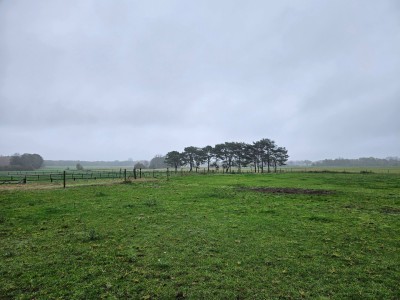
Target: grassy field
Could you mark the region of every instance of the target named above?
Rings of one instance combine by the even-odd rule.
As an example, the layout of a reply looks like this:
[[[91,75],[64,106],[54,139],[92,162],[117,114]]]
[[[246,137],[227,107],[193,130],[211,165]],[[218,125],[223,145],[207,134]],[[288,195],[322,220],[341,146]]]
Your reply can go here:
[[[371,173],[396,174],[400,174],[400,167],[395,166],[379,167],[374,166],[358,167],[336,167],[332,166],[328,167],[318,166],[310,166],[306,167],[296,166],[285,166],[279,169],[286,172],[327,172],[350,173]]]
[[[126,184],[88,185],[70,187],[65,190],[56,185],[0,186],[0,298],[33,299],[63,298],[68,299],[130,298],[137,299],[400,299],[400,263],[400,174],[386,174],[280,173],[280,174],[205,175],[174,177],[170,179],[144,180]]]

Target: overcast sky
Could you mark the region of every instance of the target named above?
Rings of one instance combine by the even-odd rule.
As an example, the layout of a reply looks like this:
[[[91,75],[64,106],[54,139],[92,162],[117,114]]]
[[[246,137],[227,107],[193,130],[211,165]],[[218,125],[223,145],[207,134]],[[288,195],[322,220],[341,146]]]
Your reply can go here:
[[[174,150],[182,151],[185,146],[204,146],[229,141],[251,142],[267,137],[288,149],[291,160],[311,159],[400,156],[400,0],[374,0],[197,1],[67,0],[0,0],[0,154],[38,153],[45,159],[108,160],[145,159]]]

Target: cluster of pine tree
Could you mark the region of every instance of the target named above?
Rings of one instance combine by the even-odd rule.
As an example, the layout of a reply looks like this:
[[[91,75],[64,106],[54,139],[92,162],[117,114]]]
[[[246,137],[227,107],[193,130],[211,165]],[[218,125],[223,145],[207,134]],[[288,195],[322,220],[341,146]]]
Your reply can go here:
[[[165,157],[165,163],[169,166],[174,167],[176,172],[178,167],[189,166],[189,170],[192,171],[194,167],[197,171],[200,166],[207,163],[208,172],[212,166],[217,169],[221,167],[227,172],[231,171],[233,167],[237,167],[239,171],[243,167],[253,167],[255,172],[264,172],[264,167],[267,167],[267,172],[271,172],[271,167],[276,172],[278,166],[285,165],[289,157],[286,148],[277,146],[273,140],[267,139],[262,139],[251,144],[240,142],[227,142],[215,145],[216,146],[194,147],[192,146],[184,148],[184,152],[172,151],[167,153]]]

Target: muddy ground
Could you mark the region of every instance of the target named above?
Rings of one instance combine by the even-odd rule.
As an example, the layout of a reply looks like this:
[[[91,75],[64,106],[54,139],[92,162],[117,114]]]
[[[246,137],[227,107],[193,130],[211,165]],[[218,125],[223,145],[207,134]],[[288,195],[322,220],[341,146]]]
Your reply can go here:
[[[253,188],[243,188],[240,190],[247,190],[259,192],[264,193],[288,194],[297,194],[318,195],[327,195],[332,194],[335,192],[331,190],[304,189],[298,188],[292,188],[278,187],[280,188],[274,187],[255,187]]]

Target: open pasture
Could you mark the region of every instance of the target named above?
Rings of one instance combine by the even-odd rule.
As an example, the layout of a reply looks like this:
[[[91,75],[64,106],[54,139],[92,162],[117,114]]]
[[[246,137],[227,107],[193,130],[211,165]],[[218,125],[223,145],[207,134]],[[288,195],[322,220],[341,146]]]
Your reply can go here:
[[[400,174],[279,173],[273,174],[209,175],[177,176],[113,184],[47,188],[21,189],[16,184],[11,190],[0,185],[0,295],[4,298],[31,299],[63,298],[68,299],[128,298],[139,299],[398,299],[400,295],[400,256]]]
[[[208,171],[205,167],[200,168],[195,172],[190,172],[188,168],[181,168],[176,171],[172,168],[166,169],[144,169],[124,168],[115,169],[111,168],[107,168],[101,169],[96,167],[83,170],[72,170],[53,167],[51,168],[45,168],[34,171],[0,171],[0,185],[5,184],[21,184],[25,183],[30,184],[35,183],[56,185],[65,184],[71,186],[93,184],[100,184],[109,179],[131,180],[155,178],[162,179],[162,177],[186,176],[194,173],[211,175],[218,174],[225,174],[223,169],[217,170],[212,168]],[[297,167],[287,166],[277,169],[275,173],[291,173],[295,172],[306,173],[350,173],[367,174],[371,173],[378,174],[400,174],[400,167],[388,167],[384,168],[378,167]],[[248,167],[239,169],[233,167],[230,172],[232,174],[255,173],[255,169]]]

